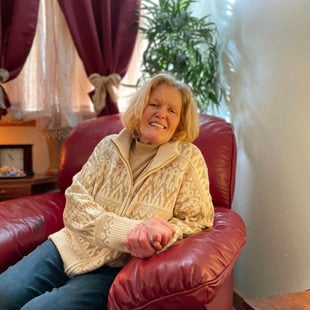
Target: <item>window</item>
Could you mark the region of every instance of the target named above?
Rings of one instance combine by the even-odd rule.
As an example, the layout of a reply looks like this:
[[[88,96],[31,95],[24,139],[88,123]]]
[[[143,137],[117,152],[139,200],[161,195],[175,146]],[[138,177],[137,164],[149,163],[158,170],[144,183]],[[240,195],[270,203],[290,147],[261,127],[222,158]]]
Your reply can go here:
[[[93,88],[88,79],[84,70],[83,65],[78,55],[73,42],[64,16],[58,4],[58,0],[41,0],[40,5],[37,28],[33,44],[30,53],[21,73],[17,78],[5,84],[4,85],[12,104],[9,117],[26,120],[32,119],[36,119],[39,129],[52,128],[66,126],[74,126],[80,121],[88,118],[95,117],[93,106],[88,94]],[[122,84],[135,84],[136,79],[139,66],[139,55],[140,44],[137,43],[131,66],[129,71],[122,81]],[[119,98],[119,107],[120,111],[124,110],[126,106],[129,94],[133,92],[132,88],[121,86],[118,92]]]

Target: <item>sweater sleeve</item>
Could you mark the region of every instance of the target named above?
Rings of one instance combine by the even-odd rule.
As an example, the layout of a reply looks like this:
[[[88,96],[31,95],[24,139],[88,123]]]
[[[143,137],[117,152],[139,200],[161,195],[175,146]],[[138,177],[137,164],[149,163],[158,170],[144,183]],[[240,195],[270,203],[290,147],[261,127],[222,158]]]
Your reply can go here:
[[[72,184],[66,191],[66,206],[64,212],[64,221],[66,228],[70,230],[79,242],[87,241],[97,247],[107,247],[119,251],[128,253],[125,243],[126,235],[128,231],[133,229],[138,224],[142,221],[123,217],[113,212],[106,211],[106,206],[100,205],[94,200],[93,195],[96,191],[96,187],[101,186],[97,180],[101,179],[108,161],[104,156],[108,156],[105,152],[106,149],[105,140],[102,140],[96,147],[88,160],[84,165],[79,173],[74,176]]]
[[[181,239],[192,234],[213,226],[214,212],[214,208],[211,195],[209,189],[209,183],[208,170],[204,159],[200,151],[195,147],[188,163],[188,167],[183,180],[177,199],[174,210],[174,214],[170,222],[175,225],[176,231],[175,239]]]

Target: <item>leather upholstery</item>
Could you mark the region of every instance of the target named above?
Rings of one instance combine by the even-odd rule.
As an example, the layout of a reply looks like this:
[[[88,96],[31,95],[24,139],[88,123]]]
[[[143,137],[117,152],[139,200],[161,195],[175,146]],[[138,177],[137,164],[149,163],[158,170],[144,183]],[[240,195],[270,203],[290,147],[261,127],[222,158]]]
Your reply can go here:
[[[215,214],[215,224],[213,228],[191,236],[178,243],[168,251],[147,259],[134,259],[129,262],[115,279],[110,291],[110,309],[128,310],[133,309],[146,309],[150,310],[165,309],[176,309],[180,310],[201,309],[213,299],[224,283],[227,277],[231,276],[233,265],[239,254],[244,241],[244,231],[242,223],[238,215],[226,208],[218,207]],[[232,310],[232,286],[230,285],[220,305],[214,309],[220,310],[227,309]],[[228,307],[223,309],[222,304],[226,302],[225,298],[229,300]]]
[[[46,240],[48,235],[58,230],[63,227],[62,215],[65,203],[65,199],[62,193],[50,193],[9,200],[0,202],[0,272],[4,271],[7,267],[15,263],[25,255],[32,251],[37,245]]]
[[[240,216],[230,209],[233,198],[235,182],[236,154],[236,144],[232,126],[222,119],[212,116],[200,115],[200,134],[195,143],[201,150],[206,160],[209,170],[210,188],[215,208],[215,222],[213,228],[189,237],[176,244],[167,251],[147,259],[133,258],[117,276],[111,288],[109,296],[109,309],[204,309],[231,310],[232,306],[233,265],[238,257],[246,240],[246,233],[244,224]],[[79,170],[99,140],[106,135],[120,131],[122,127],[119,115],[111,115],[85,121],[75,127],[63,144],[58,180],[60,192],[44,194],[0,202],[0,272],[4,270],[30,252],[50,234],[63,226],[62,214],[65,203],[63,192],[71,183],[73,175]]]

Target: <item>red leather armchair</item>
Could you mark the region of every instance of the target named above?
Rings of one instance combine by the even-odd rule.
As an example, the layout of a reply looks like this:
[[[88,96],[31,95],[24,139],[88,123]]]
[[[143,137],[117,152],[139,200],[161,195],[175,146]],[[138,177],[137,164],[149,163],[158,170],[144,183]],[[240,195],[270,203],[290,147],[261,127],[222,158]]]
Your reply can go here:
[[[235,183],[236,145],[232,126],[222,119],[212,116],[200,115],[200,134],[195,143],[201,150],[209,167],[210,188],[215,208],[215,218],[214,227],[184,239],[166,251],[150,258],[144,259],[133,258],[116,277],[109,294],[109,309],[131,310],[136,309],[205,309],[232,310],[233,282],[233,267],[245,243],[246,235],[244,223],[238,214],[231,210]],[[63,144],[58,181],[60,192],[43,194],[6,201],[0,203],[0,272],[16,262],[46,239],[49,234],[58,230],[63,226],[62,215],[65,204],[64,190],[71,184],[72,177],[82,166],[99,140],[106,135],[117,132],[122,128],[119,115],[102,117],[84,122],[75,127]]]

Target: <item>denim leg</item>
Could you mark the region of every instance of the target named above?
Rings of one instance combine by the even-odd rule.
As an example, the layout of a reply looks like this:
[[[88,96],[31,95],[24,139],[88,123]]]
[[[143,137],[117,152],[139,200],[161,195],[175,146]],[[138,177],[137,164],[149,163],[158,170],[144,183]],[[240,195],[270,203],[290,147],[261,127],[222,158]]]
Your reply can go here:
[[[76,276],[67,281],[67,283],[61,287],[53,289],[53,290],[37,297],[28,302],[25,306],[20,309],[24,310],[58,310],[62,309],[67,310],[102,310],[107,309],[107,302],[109,289],[115,277],[122,268],[112,268],[108,266],[104,266],[94,271]]]
[[[64,272],[63,267],[63,263],[57,249],[52,242],[52,241],[48,240],[36,248],[36,249],[13,266],[10,267],[0,275],[0,310],[10,310],[19,309],[30,300],[42,294],[47,291],[51,291],[53,288],[62,286],[69,279]]]

